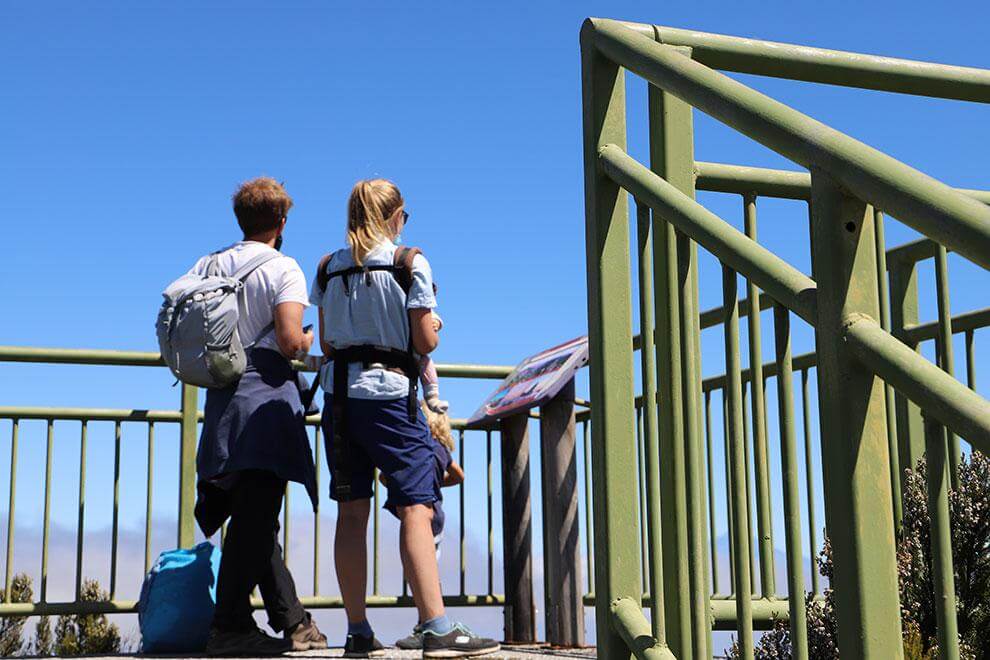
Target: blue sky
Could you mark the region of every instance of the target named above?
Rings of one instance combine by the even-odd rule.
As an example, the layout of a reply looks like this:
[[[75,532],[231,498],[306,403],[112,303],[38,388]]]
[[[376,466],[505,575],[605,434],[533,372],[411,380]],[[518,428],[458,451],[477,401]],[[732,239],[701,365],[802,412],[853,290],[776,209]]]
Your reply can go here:
[[[508,364],[586,331],[578,31],[583,17],[595,15],[956,64],[990,67],[984,36],[988,10],[984,3],[784,3],[507,2],[495,3],[91,3],[6,3],[0,10],[0,206],[7,249],[0,266],[5,295],[0,344],[154,350],[152,327],[162,288],[203,254],[238,238],[228,199],[239,181],[264,173],[282,179],[295,199],[283,245],[310,276],[320,255],[342,245],[345,197],[358,178],[383,175],[399,183],[413,217],[404,242],[422,247],[434,266],[445,324],[437,361]],[[982,106],[739,76],[742,80],[955,186],[990,187],[990,116]],[[175,408],[179,396],[162,370],[2,365],[0,404]],[[797,203],[760,202],[761,241],[800,269],[810,271],[805,208]],[[795,166],[704,116],[696,115],[697,159],[779,167]],[[78,426],[67,425],[58,433],[53,521],[74,525]],[[24,425],[18,519],[24,525],[40,514],[43,427]],[[87,527],[108,524],[111,429],[93,427]],[[143,526],[143,429],[125,426],[124,481],[126,524]],[[985,273],[952,257],[953,311],[985,306]],[[174,515],[174,442],[164,428],[158,440],[156,510]],[[629,78],[630,151],[645,159],[645,86]],[[495,383],[445,382],[457,416],[467,416]],[[717,306],[721,293],[717,263],[702,257],[702,307]],[[704,194],[700,200],[738,227],[742,224],[739,198]],[[705,374],[722,372],[721,334],[709,330],[702,341]],[[922,271],[923,317],[934,318],[932,269]],[[892,246],[912,238],[911,231],[891,221],[887,239]],[[772,325],[764,316],[764,359],[772,357]],[[811,349],[810,333],[799,327],[795,353]],[[0,456],[9,451],[9,423],[1,423]],[[0,469],[0,492],[7,492],[6,470]]]

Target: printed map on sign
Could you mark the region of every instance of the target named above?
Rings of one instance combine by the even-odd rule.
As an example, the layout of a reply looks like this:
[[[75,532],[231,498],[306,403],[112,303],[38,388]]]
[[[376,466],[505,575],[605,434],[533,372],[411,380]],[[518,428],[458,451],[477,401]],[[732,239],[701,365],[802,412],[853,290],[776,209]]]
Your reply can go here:
[[[588,348],[587,337],[580,337],[525,359],[511,373],[468,420],[468,427],[482,427],[493,421],[539,406],[553,398],[574,376],[576,372],[588,363]]]

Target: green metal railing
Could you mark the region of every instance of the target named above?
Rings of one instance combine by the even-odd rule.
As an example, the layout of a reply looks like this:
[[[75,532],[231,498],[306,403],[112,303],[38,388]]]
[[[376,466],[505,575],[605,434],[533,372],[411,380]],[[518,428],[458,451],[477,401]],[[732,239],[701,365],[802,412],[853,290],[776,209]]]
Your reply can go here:
[[[949,318],[947,250],[990,269],[990,192],[955,190],[714,70],[990,103],[990,72],[590,18],[581,29],[585,178],[594,488],[595,598],[599,654],[609,658],[706,658],[712,656],[711,629],[732,622],[744,658],[754,655],[754,630],[774,617],[789,617],[794,658],[806,658],[798,437],[795,428],[794,371],[800,375],[807,510],[814,517],[810,371],[817,382],[826,532],[832,547],[839,649],[844,658],[894,658],[903,655],[894,547],[903,470],[927,452],[940,649],[944,657],[958,657],[947,500],[962,437],[975,451],[990,452],[990,404],[974,392],[973,331],[986,325],[990,309]],[[699,110],[806,168],[811,174],[694,162],[693,109]],[[757,243],[757,198],[762,196],[809,201],[812,279]],[[778,598],[774,572],[766,399],[769,378],[776,379],[788,598]],[[723,402],[730,569],[730,595],[720,594],[715,538],[712,399]],[[625,70],[648,81],[649,168],[626,154]],[[701,314],[698,307],[698,245],[722,262],[722,307]],[[743,195],[743,233],[694,200],[696,189]],[[701,379],[700,330],[717,324],[724,335],[725,375]],[[935,259],[938,321],[919,323],[916,263]],[[881,211],[925,235],[923,241],[886,251]],[[792,355],[792,313],[815,330],[816,353]],[[773,308],[775,360],[763,364],[759,312]],[[952,334],[966,333],[967,386],[953,378]],[[630,261],[629,195],[635,199],[637,270]],[[740,315],[748,317],[748,370],[742,367],[739,339]],[[918,354],[918,343],[935,339],[938,365]],[[633,273],[638,283],[639,342],[633,335]],[[808,521],[809,555],[818,548],[814,518]],[[635,391],[637,365],[646,408],[640,412]],[[737,277],[746,278],[748,300],[740,307]],[[821,591],[812,565],[812,591]],[[642,465],[639,484],[628,478]]]
[[[152,534],[154,526],[152,502],[156,429],[164,425],[179,426],[178,514],[176,543],[183,548],[194,543],[195,455],[202,412],[197,409],[198,389],[182,385],[179,410],[133,410],[7,406],[0,407],[0,420],[10,420],[11,438],[4,589],[0,615],[77,614],[87,612],[136,612],[136,601],[118,598],[118,555],[121,470],[122,428],[126,425],[140,425],[147,428],[147,480],[145,493],[144,566],[146,571],[153,560]],[[42,529],[38,599],[30,603],[12,603],[12,582],[17,566],[23,567],[23,559],[15,567],[14,547],[17,518],[16,496],[18,475],[19,439],[22,422],[38,419],[46,424],[46,439]],[[81,602],[86,512],[87,438],[92,424],[113,423],[113,497],[109,562],[109,601]],[[52,509],[52,467],[56,449],[55,426],[64,422],[79,422],[80,439],[78,513],[74,562],[75,594],[73,599],[54,603],[48,596],[50,528]],[[493,504],[493,430],[466,431],[465,420],[454,419],[451,426],[459,435],[459,457],[463,466],[465,459],[465,439],[484,438],[487,463],[484,478],[487,486],[485,519],[487,526],[486,591],[475,595],[466,591],[467,561],[465,498],[464,484],[457,488],[457,505],[460,513],[458,535],[458,591],[443,596],[449,606],[486,606],[503,604],[505,596],[495,592],[494,570],[495,556],[493,514],[499,513]],[[0,362],[164,367],[158,353],[0,346]],[[413,602],[403,579],[401,593],[390,594],[382,590],[380,549],[379,491],[376,481],[372,527],[373,547],[369,607],[413,606]],[[321,595],[319,584],[321,551],[325,545],[320,528],[320,515],[313,514],[313,581],[311,594],[301,599],[305,607],[343,607],[339,597]],[[445,378],[502,379],[512,368],[490,365],[438,364],[438,373]],[[318,416],[307,417],[306,424],[311,428],[319,494],[324,495],[320,480],[323,451]],[[292,530],[288,488],[285,497],[282,526],[283,541],[287,562]],[[65,567],[68,558],[62,557],[58,561]]]

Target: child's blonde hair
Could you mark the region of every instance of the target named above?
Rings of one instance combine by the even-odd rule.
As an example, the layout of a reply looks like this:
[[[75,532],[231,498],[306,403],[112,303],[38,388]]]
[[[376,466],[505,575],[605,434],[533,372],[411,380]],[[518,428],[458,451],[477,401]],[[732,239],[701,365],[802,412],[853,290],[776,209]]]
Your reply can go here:
[[[427,421],[432,437],[436,440],[451,452],[455,450],[455,444],[453,438],[449,416],[447,414],[437,413],[427,407],[426,402],[421,402],[421,406]]]
[[[347,221],[347,238],[355,263],[363,267],[366,256],[385,239],[391,237],[387,222],[405,203],[396,185],[385,179],[359,180],[353,188],[348,202]]]

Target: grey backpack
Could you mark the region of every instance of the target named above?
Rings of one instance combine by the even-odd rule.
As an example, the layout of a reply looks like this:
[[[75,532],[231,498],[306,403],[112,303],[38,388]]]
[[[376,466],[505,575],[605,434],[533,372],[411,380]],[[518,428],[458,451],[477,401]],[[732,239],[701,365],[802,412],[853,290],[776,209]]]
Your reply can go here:
[[[259,267],[280,255],[276,252],[267,252],[255,257],[229,276],[221,273],[218,264],[219,253],[212,254],[204,275],[192,273],[184,275],[170,284],[163,293],[164,301],[157,317],[156,332],[162,357],[174,375],[183,383],[210,388],[221,388],[235,382],[243,375],[246,365],[246,353],[237,329],[240,311],[240,300],[246,278]],[[273,326],[268,326],[259,336],[266,334]]]

